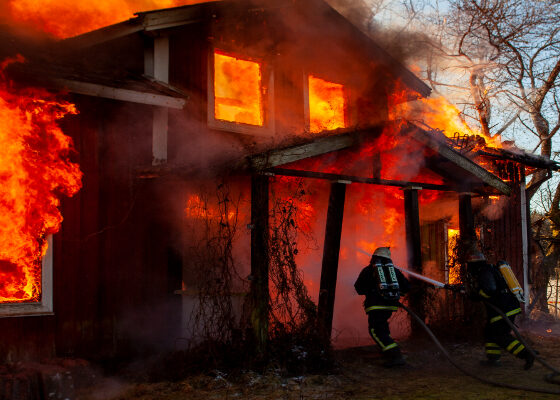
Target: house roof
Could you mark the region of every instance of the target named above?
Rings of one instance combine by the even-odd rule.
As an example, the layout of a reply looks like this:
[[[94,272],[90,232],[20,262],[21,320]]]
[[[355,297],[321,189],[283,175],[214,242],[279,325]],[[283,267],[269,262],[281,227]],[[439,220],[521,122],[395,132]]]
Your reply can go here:
[[[441,184],[433,183],[385,179],[340,173],[319,172],[292,168],[290,164],[307,159],[358,147],[369,139],[377,137],[381,131],[380,127],[342,133],[333,133],[323,136],[293,138],[290,144],[261,151],[234,161],[229,161],[221,165],[215,165],[213,171],[218,174],[223,172],[234,173],[245,172],[304,177],[340,181],[403,187],[414,187],[432,190],[464,192],[462,191],[473,191],[484,193],[511,194],[511,187],[502,180],[464,155],[458,152],[430,133],[411,123],[406,123],[401,127],[400,134],[405,140],[413,139],[429,150],[433,155],[425,166],[443,177],[445,182]],[[143,168],[138,171],[138,177],[149,178],[165,176],[189,176],[196,173],[197,167],[167,164],[159,166]]]
[[[346,134],[329,136],[280,149],[276,149],[249,157],[248,162],[251,169],[259,171],[268,171],[286,175],[306,176],[327,179],[338,179],[364,183],[398,186],[414,186],[428,189],[457,191],[482,190],[484,186],[492,188],[504,194],[510,195],[511,191],[510,186],[502,180],[464,155],[460,153],[430,133],[411,123],[405,123],[400,130],[401,135],[414,139],[431,150],[435,155],[427,164],[428,168],[437,173],[447,180],[450,184],[440,185],[427,183],[356,177],[346,175],[326,174],[304,174],[294,171],[279,170],[278,167],[282,165],[334,151],[342,150],[362,143],[364,135],[372,134],[368,130],[359,132],[351,132]]]
[[[35,85],[47,88],[67,91],[73,93],[144,104],[180,109],[184,107],[189,96],[180,90],[170,85],[147,76],[136,76],[126,73],[117,76],[83,69],[68,63],[63,64],[54,62],[50,59],[45,60],[35,53],[35,58],[22,63],[11,64],[7,69],[10,77],[15,80],[30,85]]]
[[[85,48],[110,41],[121,37],[140,32],[152,34],[157,31],[214,19],[227,12],[234,2],[238,7],[244,0],[225,0],[206,2],[192,5],[137,13],[135,17],[125,21],[64,40],[60,44],[65,48],[70,49]],[[328,4],[322,0],[295,0],[288,3],[277,0],[247,0],[246,4],[248,8],[252,9],[256,8],[270,10],[281,7],[295,7],[299,10],[304,10],[310,19],[315,15],[326,15],[340,25],[353,32],[355,37],[364,45],[364,53],[372,60],[385,65],[389,71],[422,96],[429,96],[431,89],[397,60],[380,47],[377,43]],[[322,26],[318,29],[327,29]]]

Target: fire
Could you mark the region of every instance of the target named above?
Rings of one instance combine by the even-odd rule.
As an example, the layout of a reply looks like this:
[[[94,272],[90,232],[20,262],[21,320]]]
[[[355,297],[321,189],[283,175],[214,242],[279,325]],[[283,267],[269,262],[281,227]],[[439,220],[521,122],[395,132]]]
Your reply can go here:
[[[9,92],[1,81],[4,75],[0,69],[0,224],[2,228],[0,232],[0,303],[39,301],[41,297],[41,259],[47,249],[46,236],[56,233],[60,228],[62,217],[58,208],[60,204],[59,195],[73,196],[81,187],[81,172],[78,165],[69,161],[68,157],[72,149],[72,140],[61,131],[56,121],[68,114],[76,114],[75,105],[55,100],[51,94],[37,89],[28,89],[19,93]]]
[[[448,246],[447,250],[448,252],[448,256],[454,253],[460,233],[459,229],[454,229],[448,228],[447,234]],[[451,284],[456,284],[461,283],[460,272],[456,266],[455,268],[450,268],[448,272],[449,272],[448,281]]]
[[[215,118],[219,120],[262,126],[264,121],[263,113],[262,78],[261,65],[257,62],[241,59],[221,53],[220,51],[215,51],[214,56],[214,74]]]
[[[213,207],[209,202],[205,200],[198,195],[191,195],[187,200],[185,210],[185,214],[188,218],[208,220],[213,220],[220,219],[222,216],[220,211],[217,207]],[[236,211],[229,211],[227,217],[228,220],[234,220],[236,216]]]
[[[470,140],[472,146],[476,148],[489,147],[502,148],[501,138],[498,136],[490,137],[486,136],[481,132],[472,128],[460,117],[461,113],[458,108],[449,102],[443,97],[436,97],[432,98],[424,98],[411,102],[401,102],[395,100],[391,102],[390,118],[395,119],[402,119],[412,121],[420,121],[432,128],[440,130],[449,138],[455,140],[467,138]]]
[[[8,0],[8,9],[13,20],[31,25],[60,38],[65,38],[77,35],[129,19],[137,12],[207,2],[203,0],[107,0],[87,1],[57,0]]]
[[[329,82],[310,75],[308,80],[309,92],[309,109],[310,131],[314,133],[346,127],[345,118],[345,109],[344,86],[340,84]]]

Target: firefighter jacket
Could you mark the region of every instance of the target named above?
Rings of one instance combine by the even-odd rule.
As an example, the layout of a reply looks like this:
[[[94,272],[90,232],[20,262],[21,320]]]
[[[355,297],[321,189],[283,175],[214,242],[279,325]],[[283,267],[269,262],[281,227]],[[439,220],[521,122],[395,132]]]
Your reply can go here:
[[[364,306],[366,313],[375,309],[382,309],[396,311],[398,302],[397,300],[388,300],[383,297],[379,288],[375,274],[377,273],[372,262],[361,271],[354,285],[356,292],[360,295],[365,295]],[[405,294],[409,291],[410,285],[406,277],[395,267],[395,271],[399,285],[399,291],[401,296]]]
[[[475,277],[478,290],[478,296],[501,310],[508,316],[516,315],[521,312],[520,304],[517,298],[511,291],[498,269],[492,265],[484,262],[479,265],[477,273]],[[497,320],[502,319],[497,313],[489,308],[487,308],[491,323],[492,319]]]

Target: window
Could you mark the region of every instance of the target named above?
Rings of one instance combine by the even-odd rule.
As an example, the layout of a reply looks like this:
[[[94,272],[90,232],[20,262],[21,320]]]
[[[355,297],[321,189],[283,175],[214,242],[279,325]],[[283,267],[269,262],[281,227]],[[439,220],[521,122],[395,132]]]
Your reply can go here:
[[[33,315],[49,315],[53,313],[52,290],[52,268],[53,264],[52,241],[52,234],[47,239],[48,246],[47,251],[41,262],[40,271],[40,278],[37,284],[40,292],[36,301],[24,301],[20,302],[14,301],[0,303],[0,317],[22,316]]]
[[[342,84],[327,81],[311,75],[309,75],[306,81],[307,89],[306,106],[308,126],[309,131],[315,133],[347,127],[346,120],[346,98],[345,89]]]
[[[208,119],[211,126],[223,129],[251,133],[263,133],[272,129],[272,107],[267,107],[272,101],[272,74],[267,72],[263,63],[249,58],[226,53],[217,49],[212,54],[209,71],[209,100]]]

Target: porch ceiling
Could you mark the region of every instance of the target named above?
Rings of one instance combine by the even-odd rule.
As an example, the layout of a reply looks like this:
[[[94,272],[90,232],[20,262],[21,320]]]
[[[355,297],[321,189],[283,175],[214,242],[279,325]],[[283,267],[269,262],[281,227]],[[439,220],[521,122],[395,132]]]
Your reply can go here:
[[[287,164],[309,158],[358,146],[369,137],[376,136],[381,132],[379,128],[323,137],[308,142],[294,145],[280,149],[274,149],[248,158],[248,166],[252,171],[294,176],[300,176],[312,178],[355,182],[403,187],[410,186],[420,187],[433,190],[448,190],[460,192],[470,191],[488,193],[498,192],[507,195],[511,194],[510,186],[487,170],[470,159],[451,148],[445,143],[439,140],[430,133],[409,122],[401,131],[401,135],[416,140],[429,150],[430,155],[426,160],[426,167],[440,176],[447,182],[443,185],[429,183],[383,179],[379,178],[296,170],[281,167]]]

